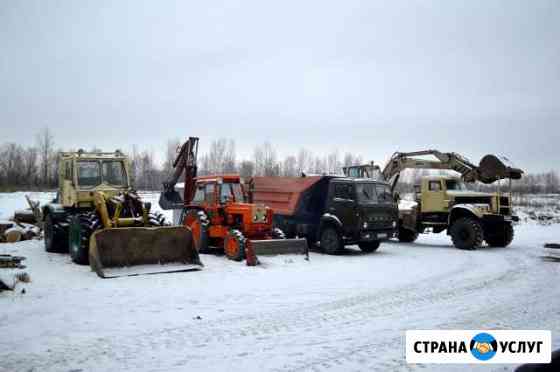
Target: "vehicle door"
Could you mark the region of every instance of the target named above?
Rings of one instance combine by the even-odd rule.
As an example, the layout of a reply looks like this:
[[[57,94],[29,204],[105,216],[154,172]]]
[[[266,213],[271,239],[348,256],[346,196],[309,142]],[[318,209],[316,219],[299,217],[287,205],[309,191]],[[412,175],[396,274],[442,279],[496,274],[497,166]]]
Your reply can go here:
[[[343,226],[344,235],[352,235],[356,230],[358,219],[356,209],[356,197],[354,184],[350,182],[333,181],[335,182],[331,182],[329,194],[329,205],[328,212],[336,216],[341,222]]]
[[[424,191],[422,201],[422,213],[442,212],[444,209],[445,189],[442,180],[427,180],[426,188]]]

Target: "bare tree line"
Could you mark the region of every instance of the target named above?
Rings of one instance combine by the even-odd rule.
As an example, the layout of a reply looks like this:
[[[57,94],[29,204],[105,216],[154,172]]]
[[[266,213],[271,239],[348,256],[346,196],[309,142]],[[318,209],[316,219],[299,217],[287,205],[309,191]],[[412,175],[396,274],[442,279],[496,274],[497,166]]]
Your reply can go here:
[[[348,152],[342,155],[336,150],[326,154],[315,154],[308,149],[302,148],[296,153],[281,158],[272,143],[266,142],[254,147],[251,159],[238,159],[234,139],[221,138],[211,141],[208,152],[199,154],[199,175],[237,173],[244,177],[257,176],[298,176],[302,174],[341,175],[343,167],[363,163],[363,157]],[[45,128],[37,134],[33,145],[27,147],[14,143],[5,143],[0,146],[0,191],[32,189],[55,189],[58,181],[57,166],[57,154],[61,149],[57,148],[50,128]],[[135,144],[130,154],[132,179],[136,188],[143,190],[160,190],[162,183],[172,172],[177,150],[181,143],[179,139],[170,139],[166,145],[163,165],[158,164],[154,152],[149,150],[140,150]],[[553,171],[543,173],[526,175],[520,180],[513,182],[513,191],[520,193],[560,193],[560,183],[558,174]],[[403,191],[412,190],[414,185],[427,171],[416,171],[408,181],[400,183],[399,189]],[[498,185],[486,185],[478,184],[473,187],[482,191],[491,191],[496,189]],[[100,151],[100,149],[89,149],[95,151]]]

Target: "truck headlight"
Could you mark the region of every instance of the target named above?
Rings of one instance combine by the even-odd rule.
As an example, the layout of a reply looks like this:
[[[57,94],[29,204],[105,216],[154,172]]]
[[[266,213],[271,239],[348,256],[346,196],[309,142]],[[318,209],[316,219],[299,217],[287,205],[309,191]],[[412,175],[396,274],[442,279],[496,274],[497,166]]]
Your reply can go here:
[[[365,222],[363,224],[363,229],[367,229],[368,228],[368,224],[369,223]]]
[[[395,221],[392,222],[392,227],[395,228],[396,228],[397,224],[397,222]]]

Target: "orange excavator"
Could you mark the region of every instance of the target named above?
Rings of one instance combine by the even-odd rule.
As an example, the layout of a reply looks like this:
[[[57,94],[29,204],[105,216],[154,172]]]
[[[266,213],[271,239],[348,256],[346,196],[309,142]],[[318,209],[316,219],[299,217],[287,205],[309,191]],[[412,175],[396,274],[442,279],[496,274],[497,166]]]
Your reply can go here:
[[[204,253],[211,247],[222,249],[228,258],[237,261],[245,259],[248,265],[256,265],[258,261],[257,256],[262,255],[293,254],[299,253],[308,255],[308,247],[305,239],[287,239],[281,230],[273,227],[273,210],[264,205],[247,202],[248,196],[240,176],[236,174],[214,175],[197,177],[197,158],[199,137],[190,137],[180,148],[173,164],[174,174],[163,184],[165,190],[161,193],[159,203],[161,208],[167,210],[181,210],[180,223],[191,229],[195,246],[199,252]],[[183,172],[185,176],[183,197],[175,188]]]

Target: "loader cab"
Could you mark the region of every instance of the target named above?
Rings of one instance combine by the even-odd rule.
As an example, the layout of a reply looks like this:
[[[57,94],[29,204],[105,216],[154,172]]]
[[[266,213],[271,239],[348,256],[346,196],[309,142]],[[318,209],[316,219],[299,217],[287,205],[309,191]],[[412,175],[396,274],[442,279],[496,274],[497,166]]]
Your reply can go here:
[[[213,176],[209,177],[204,176],[197,178],[195,194],[191,204],[200,205],[204,204],[207,205],[226,204],[231,202],[240,203],[246,202],[240,180],[238,176],[229,176],[217,177]]]
[[[126,156],[119,151],[112,153],[107,153],[95,152],[89,153],[81,150],[76,152],[60,153],[58,158],[59,190],[57,198],[58,202],[66,207],[76,206],[81,207],[91,207],[93,199],[92,191],[100,189],[111,194],[116,194],[130,188],[128,169],[128,164]]]

